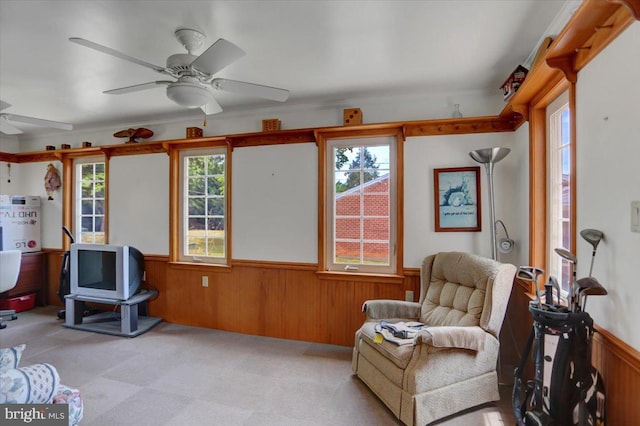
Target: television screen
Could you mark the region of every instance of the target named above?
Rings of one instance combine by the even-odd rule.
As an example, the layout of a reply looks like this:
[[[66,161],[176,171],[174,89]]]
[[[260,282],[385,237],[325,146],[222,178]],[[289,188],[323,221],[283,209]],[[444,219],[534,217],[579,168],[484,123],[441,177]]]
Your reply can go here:
[[[78,286],[82,287],[115,291],[117,289],[116,276],[116,253],[103,251],[78,250]]]

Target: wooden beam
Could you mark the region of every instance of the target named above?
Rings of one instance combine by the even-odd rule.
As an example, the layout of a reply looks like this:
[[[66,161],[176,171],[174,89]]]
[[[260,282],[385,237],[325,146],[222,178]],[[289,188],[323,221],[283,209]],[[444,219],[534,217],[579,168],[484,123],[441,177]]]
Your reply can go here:
[[[407,122],[404,126],[404,130],[406,137],[426,136],[460,134],[482,133],[505,132],[513,131],[515,124],[513,120],[506,118],[492,116],[488,117],[479,117],[456,119],[447,119]]]

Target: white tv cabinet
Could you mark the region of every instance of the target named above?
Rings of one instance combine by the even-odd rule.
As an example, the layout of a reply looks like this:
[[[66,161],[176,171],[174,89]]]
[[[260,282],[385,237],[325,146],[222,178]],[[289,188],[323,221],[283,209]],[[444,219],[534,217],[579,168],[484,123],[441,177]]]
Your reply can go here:
[[[73,294],[65,295],[65,302],[66,313],[64,327],[113,335],[129,337],[135,337],[147,331],[162,321],[162,318],[146,316],[146,302],[151,298],[157,295],[158,291],[148,290],[143,290],[127,300],[118,300]],[[111,305],[120,306],[120,313],[110,312],[105,312],[85,317],[83,315],[83,302],[88,302]],[[139,307],[142,303],[142,315],[139,315]]]

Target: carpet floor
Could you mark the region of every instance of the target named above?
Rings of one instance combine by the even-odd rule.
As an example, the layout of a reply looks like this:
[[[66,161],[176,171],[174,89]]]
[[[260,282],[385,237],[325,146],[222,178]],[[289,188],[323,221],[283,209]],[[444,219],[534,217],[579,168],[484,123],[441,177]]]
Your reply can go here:
[[[18,320],[7,322],[8,327],[0,332],[0,347],[9,347],[23,343],[28,344],[20,365],[48,362],[57,368],[63,384],[80,389],[84,402],[84,419],[80,424],[90,426],[162,426],[256,425],[267,426],[318,426],[401,425],[399,421],[351,371],[351,348],[338,346],[247,335],[210,329],[162,323],[134,339],[63,328],[56,314],[59,307],[47,306],[18,314]],[[501,387],[502,401],[469,411],[437,423],[443,425],[476,426],[514,424],[510,406],[510,387]]]

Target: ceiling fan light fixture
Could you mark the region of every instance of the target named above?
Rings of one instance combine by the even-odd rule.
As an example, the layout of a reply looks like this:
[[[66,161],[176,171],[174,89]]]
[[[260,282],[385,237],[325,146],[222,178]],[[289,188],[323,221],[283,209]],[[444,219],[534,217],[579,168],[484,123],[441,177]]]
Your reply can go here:
[[[189,108],[199,108],[211,102],[213,98],[213,96],[207,88],[195,83],[183,82],[176,82],[168,85],[166,91],[167,97],[179,105]]]

